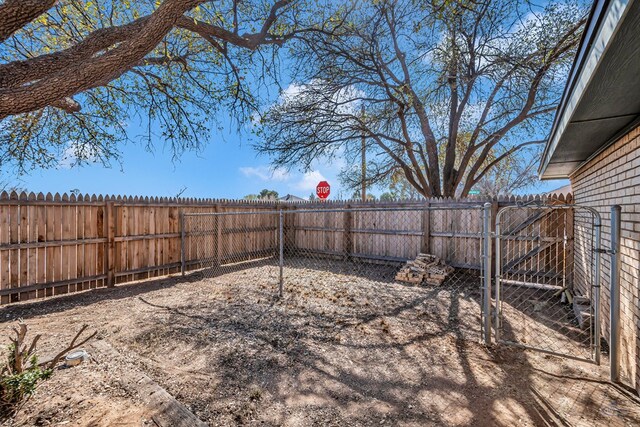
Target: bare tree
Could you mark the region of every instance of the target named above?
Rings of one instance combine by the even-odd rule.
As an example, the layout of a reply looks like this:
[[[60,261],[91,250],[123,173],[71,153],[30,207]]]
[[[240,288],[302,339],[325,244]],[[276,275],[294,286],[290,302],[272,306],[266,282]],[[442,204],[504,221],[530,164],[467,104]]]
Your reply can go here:
[[[550,2],[541,8],[525,0],[443,1],[380,0],[361,4],[343,37],[328,37],[321,34],[309,34],[299,46],[298,80],[262,118],[262,138],[256,146],[271,157],[276,166],[308,168],[316,158],[342,156],[355,160],[361,153],[360,142],[363,134],[367,141],[367,180],[370,185],[386,181],[398,170],[422,196],[465,196],[499,164],[525,148],[541,144],[561,94],[567,72],[580,37],[586,14],[584,8],[572,2]]]
[[[0,175],[0,192],[5,192],[10,193],[14,192],[19,193],[26,191],[26,189],[21,185],[22,181],[16,177],[12,177],[4,176]]]
[[[540,150],[536,150],[532,153],[527,153],[527,155],[517,156],[510,156],[492,167],[489,172],[485,174],[475,187],[479,194],[490,197],[507,196],[513,195],[524,190],[533,191],[539,182],[537,171],[537,167],[539,162]]]
[[[294,0],[166,0],[134,2],[115,0],[101,2],[76,0],[5,0],[0,5],[0,167],[14,164],[20,167],[56,165],[61,151],[71,150],[76,159],[106,160],[118,154],[118,144],[131,140],[126,130],[130,121],[140,121],[148,126],[143,137],[149,145],[156,140],[168,142],[176,153],[186,149],[198,149],[200,140],[207,138],[216,111],[223,107],[239,119],[258,108],[247,81],[259,84],[263,77],[276,77],[276,52],[283,43],[309,31],[327,31],[339,24],[335,15],[318,3],[309,4]]]

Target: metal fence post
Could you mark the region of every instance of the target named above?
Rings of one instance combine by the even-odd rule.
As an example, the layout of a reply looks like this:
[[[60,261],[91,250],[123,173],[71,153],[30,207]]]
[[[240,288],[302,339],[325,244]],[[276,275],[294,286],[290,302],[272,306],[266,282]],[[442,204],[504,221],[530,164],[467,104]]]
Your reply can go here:
[[[184,277],[186,270],[185,247],[185,217],[184,212],[180,211],[180,219],[181,241],[180,258],[181,264],[181,273]]]
[[[611,248],[610,253],[611,257],[610,268],[610,374],[612,382],[619,382],[620,377],[619,366],[620,357],[619,353],[620,349],[620,327],[619,322],[620,300],[620,292],[619,288],[620,282],[620,270],[621,266],[620,251],[621,208],[618,204],[611,207]]]
[[[485,345],[491,345],[491,258],[491,223],[490,225],[492,204],[490,203],[485,203],[483,213],[483,257],[484,263],[483,298],[483,335]]]
[[[495,223],[495,248],[494,252],[495,258],[495,278],[494,282],[495,290],[494,331],[495,341],[498,342],[500,338],[500,330],[501,298],[500,292],[501,284],[500,280],[501,266],[501,251],[500,240],[501,228],[500,221],[501,213],[500,211],[496,214]]]
[[[351,229],[352,229],[353,216],[352,212],[351,205],[347,204],[345,207],[343,214],[343,254],[344,252],[343,258],[348,261],[351,259],[352,246],[353,242]]]
[[[600,294],[601,290],[601,274],[600,269],[601,255],[601,220],[600,215],[596,212],[594,212],[595,218],[594,226],[595,240],[594,245],[595,249],[594,254],[594,277],[592,297],[593,299],[594,323],[594,359],[596,364],[600,366],[601,350],[601,318],[601,298]]]
[[[283,228],[284,224],[283,217],[283,212],[280,208],[279,215],[279,297],[282,298],[283,294],[283,268],[284,246],[284,233]]]

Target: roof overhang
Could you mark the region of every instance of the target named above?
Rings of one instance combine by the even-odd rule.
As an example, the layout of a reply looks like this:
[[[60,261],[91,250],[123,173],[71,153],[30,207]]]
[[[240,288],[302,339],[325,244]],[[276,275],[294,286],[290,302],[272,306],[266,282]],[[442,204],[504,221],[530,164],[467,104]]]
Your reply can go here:
[[[539,169],[540,179],[567,178],[594,155],[638,123],[640,116],[640,0],[597,0],[592,9],[571,73],[555,118],[551,134],[547,142]]]

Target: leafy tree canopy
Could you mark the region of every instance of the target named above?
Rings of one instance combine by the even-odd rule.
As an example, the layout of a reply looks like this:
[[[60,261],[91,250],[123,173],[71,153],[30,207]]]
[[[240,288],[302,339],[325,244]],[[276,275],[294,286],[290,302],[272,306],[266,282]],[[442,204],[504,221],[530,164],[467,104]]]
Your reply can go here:
[[[106,162],[118,154],[118,146],[137,137],[126,130],[130,123],[139,122],[147,126],[140,138],[150,145],[158,140],[168,144],[176,155],[185,150],[198,149],[202,141],[207,140],[217,112],[224,111],[239,120],[247,119],[258,107],[256,93],[278,78],[277,54],[283,44],[311,32],[331,33],[340,23],[340,13],[327,2],[320,0],[228,0],[216,1],[194,0],[109,0],[105,1],[71,0],[5,0],[0,5],[0,168],[16,167],[23,171],[35,167],[56,166],[62,152],[72,150],[74,158],[81,162],[88,159]]]
[[[279,194],[276,190],[262,189],[259,194],[250,194],[245,196],[244,199],[249,200],[273,200],[278,199],[279,195]]]

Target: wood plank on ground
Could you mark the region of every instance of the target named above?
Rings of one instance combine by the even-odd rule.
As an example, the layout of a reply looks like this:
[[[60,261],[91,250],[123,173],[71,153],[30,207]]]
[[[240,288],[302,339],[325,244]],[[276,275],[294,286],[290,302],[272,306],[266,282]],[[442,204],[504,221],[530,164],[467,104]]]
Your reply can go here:
[[[198,418],[181,403],[144,373],[138,370],[131,371],[121,371],[121,377],[122,383],[136,393],[145,405],[146,405],[152,420],[160,427],[206,427],[207,425]],[[121,359],[122,355],[105,340],[95,340],[89,345],[92,349],[91,356],[98,362],[116,359]]]

